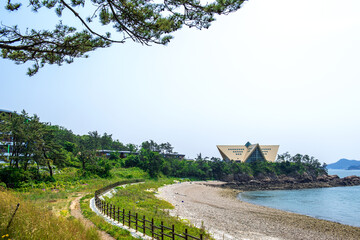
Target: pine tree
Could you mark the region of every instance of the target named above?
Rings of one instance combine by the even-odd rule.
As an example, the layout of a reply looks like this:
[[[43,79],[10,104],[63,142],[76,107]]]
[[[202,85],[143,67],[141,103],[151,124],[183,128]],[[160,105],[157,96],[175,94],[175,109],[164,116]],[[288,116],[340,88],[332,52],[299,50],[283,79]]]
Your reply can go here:
[[[87,57],[86,53],[101,48],[109,47],[112,43],[124,43],[129,39],[142,44],[149,45],[153,43],[166,45],[172,38],[170,34],[186,26],[201,29],[209,27],[211,22],[215,20],[214,15],[228,14],[240,8],[244,0],[217,0],[213,3],[203,4],[197,0],[169,0],[159,1],[137,0],[29,0],[28,4],[24,4],[31,8],[35,12],[42,8],[54,9],[60,20],[53,30],[38,30],[32,29],[22,32],[18,26],[6,26],[3,19],[0,28],[0,41],[1,57],[14,61],[18,64],[29,62],[34,62],[33,66],[29,69],[27,74],[31,76],[37,73],[39,69],[47,64],[55,64],[72,63],[75,58]],[[79,31],[75,27],[62,24],[62,15],[65,10],[71,12],[85,28]],[[99,33],[92,29],[94,20],[98,20],[103,25],[112,25],[119,34],[113,39],[110,33]],[[8,0],[5,7],[10,12],[18,11],[23,7],[21,3],[17,3],[13,0]],[[81,8],[88,10],[89,16],[85,18],[79,14]],[[92,11],[93,7],[91,5],[95,6],[95,11]]]

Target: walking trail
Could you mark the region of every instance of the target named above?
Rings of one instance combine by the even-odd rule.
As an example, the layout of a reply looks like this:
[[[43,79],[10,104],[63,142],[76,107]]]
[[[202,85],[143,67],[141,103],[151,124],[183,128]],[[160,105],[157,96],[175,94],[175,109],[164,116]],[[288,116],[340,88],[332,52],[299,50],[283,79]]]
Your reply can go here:
[[[86,229],[91,228],[96,228],[102,240],[116,240],[112,236],[105,232],[98,229],[97,228],[92,222],[84,217],[81,212],[80,205],[80,199],[84,196],[82,195],[81,195],[76,198],[76,199],[72,201],[70,207],[70,211],[71,215],[78,219],[85,227]]]

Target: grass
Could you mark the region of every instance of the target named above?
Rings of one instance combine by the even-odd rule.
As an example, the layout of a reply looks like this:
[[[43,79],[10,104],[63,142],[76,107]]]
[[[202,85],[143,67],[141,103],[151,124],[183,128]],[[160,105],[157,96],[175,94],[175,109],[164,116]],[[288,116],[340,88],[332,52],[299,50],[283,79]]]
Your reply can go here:
[[[126,240],[130,240],[137,239],[130,235],[130,232],[115,226],[107,222],[101,217],[99,216],[91,210],[89,204],[89,200],[95,196],[92,194],[88,194],[80,200],[80,204],[83,215],[87,218],[92,222],[100,229],[108,233],[116,239]]]
[[[95,239],[99,239],[96,232],[86,231],[78,220],[74,219],[70,214],[69,208],[71,201],[81,194],[88,193],[94,194],[96,190],[115,182],[131,178],[148,178],[148,174],[137,168],[132,168],[124,169],[120,168],[111,170],[112,177],[103,179],[101,178],[75,179],[71,181],[74,176],[76,169],[68,169],[60,174],[56,174],[54,178],[60,181],[46,183],[30,184],[24,188],[11,191],[2,191],[0,186],[0,237],[5,236],[4,239]],[[20,207],[11,225],[9,231],[4,231],[18,201],[20,203]],[[6,234],[10,235],[7,238]]]
[[[153,217],[155,225],[160,226],[162,221],[165,226],[172,227],[170,226],[175,225],[175,231],[178,233],[183,233],[188,228],[188,234],[198,237],[202,233],[205,239],[210,239],[210,236],[202,229],[196,228],[187,221],[170,215],[169,210],[174,208],[171,204],[163,200],[158,199],[155,195],[158,188],[164,185],[173,183],[174,179],[159,179],[157,180],[148,180],[144,183],[140,184],[131,185],[124,187],[119,187],[117,193],[111,198],[107,198],[106,201],[128,212],[131,211],[131,215],[137,213],[140,219],[145,215],[147,220],[151,220]],[[147,230],[148,235],[152,234]]]
[[[131,178],[148,178],[148,174],[137,168],[121,168],[113,169],[111,172],[112,177],[108,178],[98,178],[80,179],[73,181],[69,181],[73,176],[76,169],[68,168],[64,172],[55,175],[55,179],[60,179],[59,181],[46,183],[34,184],[30,186],[16,191],[16,195],[22,198],[36,202],[37,205],[41,205],[45,209],[50,210],[56,215],[64,215],[64,211],[68,211],[70,203],[73,200],[81,193],[94,193],[96,190],[120,180],[125,180]]]
[[[64,171],[55,175],[56,182],[42,183],[35,184],[29,183],[26,187],[12,191],[0,191],[0,237],[5,236],[3,239],[50,239],[54,240],[59,239],[100,239],[95,229],[87,230],[83,227],[79,221],[70,216],[70,202],[80,195],[87,194],[81,201],[81,208],[84,216],[89,219],[100,229],[108,233],[117,239],[133,240],[135,238],[131,236],[129,232],[121,229],[108,223],[102,218],[93,213],[89,206],[89,199],[93,196],[95,191],[106,186],[118,181],[133,179],[149,179],[148,174],[137,168],[116,168],[111,170],[111,177],[107,178],[94,178],[80,179],[76,177],[76,169],[69,168]],[[192,226],[186,220],[182,220],[176,217],[171,217],[168,212],[173,206],[167,202],[156,198],[155,193],[156,189],[165,184],[173,183],[173,179],[161,178],[157,180],[147,180],[146,183],[134,185],[121,189],[115,197],[108,200],[115,205],[124,208],[128,211],[137,212],[141,217],[145,214],[147,219],[154,218],[156,225],[160,225],[162,220],[166,226],[176,225],[176,232],[181,233],[187,228],[190,234],[198,237],[200,233],[205,234],[205,239],[209,238],[203,229],[199,229]],[[10,227],[6,232],[6,227],[15,207],[19,201],[20,207]],[[151,189],[151,191],[145,191]]]
[[[70,239],[96,240],[101,239],[94,228],[87,230],[84,227],[79,221],[73,218],[59,217],[56,216],[46,209],[40,208],[31,201],[22,199],[18,197],[10,191],[2,190],[0,193],[0,236],[5,236],[4,239],[48,239],[57,240]],[[8,224],[14,212],[17,203],[21,203],[8,229],[7,228]]]

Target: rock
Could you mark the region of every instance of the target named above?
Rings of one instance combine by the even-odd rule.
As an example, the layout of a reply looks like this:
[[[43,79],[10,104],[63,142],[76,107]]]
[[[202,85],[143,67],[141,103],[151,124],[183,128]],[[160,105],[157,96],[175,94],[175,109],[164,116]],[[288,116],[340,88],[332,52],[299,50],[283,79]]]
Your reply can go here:
[[[260,185],[262,182],[258,180],[250,180],[249,183],[252,184],[256,184]]]
[[[316,179],[316,180],[321,182],[325,182],[329,181],[329,178],[327,176],[321,175],[323,176],[318,176]]]
[[[240,182],[247,182],[252,180],[255,178],[252,176],[247,175],[249,174],[234,174],[234,180]]]
[[[227,183],[219,187],[223,187],[237,189],[245,191],[264,190],[287,189],[293,189],[316,188],[328,187],[345,186],[351,186],[360,185],[360,177],[356,176],[351,176],[340,179],[337,175],[322,175],[315,177],[315,174],[303,174],[283,175],[277,176],[273,174],[260,174],[255,177],[250,176],[246,174],[231,174],[227,179],[232,181],[227,181]]]
[[[269,177],[267,177],[261,180],[265,183],[268,183],[272,182],[272,179]]]
[[[281,180],[282,182],[287,183],[295,183],[296,182],[295,178],[291,177],[283,177]]]
[[[344,177],[343,179],[347,181],[350,181],[359,179],[359,177],[355,175],[351,175],[351,176]]]
[[[328,180],[340,179],[338,175],[329,175],[327,176]]]
[[[234,179],[234,174],[228,174],[230,175],[226,175],[225,178],[224,176],[222,180],[226,182],[233,182],[235,178]]]

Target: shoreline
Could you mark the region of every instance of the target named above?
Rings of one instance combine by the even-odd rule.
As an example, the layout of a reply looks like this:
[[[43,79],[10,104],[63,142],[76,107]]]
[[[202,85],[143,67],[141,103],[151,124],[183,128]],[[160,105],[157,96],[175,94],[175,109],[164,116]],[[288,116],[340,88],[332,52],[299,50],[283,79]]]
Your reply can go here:
[[[306,189],[315,188],[328,188],[332,187],[355,186],[360,186],[360,177],[354,175],[340,178],[336,175],[323,175],[316,178],[317,179],[302,177],[304,178],[296,178],[285,176],[272,178],[264,176],[262,177],[249,179],[245,177],[244,179],[239,179],[236,181],[226,181],[219,185],[218,187],[234,189],[238,189],[244,191],[282,190]]]
[[[188,220],[197,227],[204,227],[216,239],[267,239],[271,240],[284,239],[360,239],[360,228],[298,214],[270,208],[249,203],[236,199],[236,196],[240,191],[233,189],[224,189],[219,187],[225,182],[214,181],[209,182],[191,182],[169,185],[159,188],[159,193],[158,197],[167,201],[174,205],[175,209],[170,210],[170,214]]]

